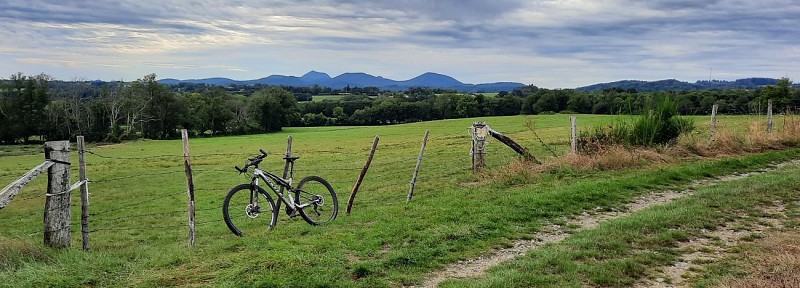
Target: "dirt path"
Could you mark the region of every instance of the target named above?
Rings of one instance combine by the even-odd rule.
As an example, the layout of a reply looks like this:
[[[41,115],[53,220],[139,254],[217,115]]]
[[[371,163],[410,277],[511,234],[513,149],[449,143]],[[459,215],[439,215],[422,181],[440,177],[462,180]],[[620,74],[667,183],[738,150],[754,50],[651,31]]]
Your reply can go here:
[[[431,273],[422,285],[413,287],[435,287],[440,283],[451,278],[472,278],[484,275],[487,269],[518,256],[526,254],[529,250],[537,248],[548,243],[552,243],[561,241],[570,235],[574,229],[566,228],[578,226],[582,229],[593,229],[602,222],[627,216],[653,206],[669,203],[679,198],[692,195],[696,187],[712,185],[722,182],[732,181],[775,170],[791,164],[800,164],[800,160],[793,160],[769,166],[760,170],[744,173],[736,173],[716,178],[705,179],[692,182],[688,189],[682,191],[668,190],[653,192],[637,197],[631,202],[627,204],[625,211],[601,211],[603,207],[598,207],[592,212],[585,212],[568,219],[561,225],[550,224],[535,234],[531,240],[518,240],[509,248],[498,249],[490,253],[477,258],[457,262],[448,266],[444,269]],[[674,272],[665,271],[665,276],[654,280],[642,287],[658,286],[663,283],[669,283],[671,279],[677,279],[675,275],[682,275],[690,267],[686,264],[677,263]],[[686,263],[691,263],[693,259],[687,256]],[[666,284],[660,287],[672,287],[673,284]]]
[[[729,253],[729,249],[735,246],[746,237],[761,234],[769,229],[779,229],[783,227],[782,220],[786,218],[786,204],[777,200],[770,205],[759,209],[765,214],[752,223],[747,223],[748,215],[738,215],[737,219],[727,223],[718,229],[706,231],[702,237],[693,239],[679,246],[678,251],[684,251],[679,261],[670,266],[664,268],[651,279],[645,279],[633,287],[691,287],[691,279],[702,266],[715,262]]]

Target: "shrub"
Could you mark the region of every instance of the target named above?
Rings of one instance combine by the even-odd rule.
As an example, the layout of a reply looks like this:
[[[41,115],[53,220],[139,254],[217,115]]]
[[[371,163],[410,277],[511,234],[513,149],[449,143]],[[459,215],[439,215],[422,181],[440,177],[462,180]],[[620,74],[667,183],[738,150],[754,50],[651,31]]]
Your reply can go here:
[[[620,121],[606,127],[595,127],[593,131],[581,132],[578,142],[578,150],[583,153],[596,153],[611,145],[621,145],[651,147],[667,144],[673,142],[682,134],[690,132],[694,129],[694,124],[690,119],[678,117],[678,108],[677,103],[671,101],[669,97],[665,97],[658,100],[655,107],[649,107],[633,122]]]

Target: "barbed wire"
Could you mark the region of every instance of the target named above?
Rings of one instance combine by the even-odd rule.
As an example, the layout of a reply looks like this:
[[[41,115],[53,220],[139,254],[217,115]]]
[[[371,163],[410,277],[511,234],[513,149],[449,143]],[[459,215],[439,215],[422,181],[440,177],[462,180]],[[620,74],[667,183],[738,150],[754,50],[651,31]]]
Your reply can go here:
[[[88,149],[83,151],[89,154],[102,158],[110,159],[129,160],[146,160],[162,158],[178,158],[182,159],[184,156],[181,154],[167,154],[144,156],[137,157],[123,156],[111,156],[98,153]],[[200,157],[219,156],[243,156],[252,155],[252,153],[203,153],[199,154],[190,154],[190,158]]]
[[[97,153],[90,150],[83,150],[83,152],[102,158],[108,159],[129,160],[145,160],[161,158],[181,158],[184,156],[182,155],[167,154],[161,155],[144,156],[138,157],[132,157],[114,156],[110,156]]]
[[[148,230],[160,228],[174,228],[187,227],[189,223],[182,223],[180,224],[157,225],[153,225],[138,227],[120,227],[104,228],[100,228],[92,230],[90,228],[90,233],[94,232],[105,231],[127,231],[144,230]],[[223,219],[215,219],[217,220],[197,221],[195,222],[195,226],[201,226],[212,223],[216,223],[223,222]]]
[[[106,214],[117,211],[134,207],[144,204],[156,201],[157,200],[166,199],[170,197],[181,196],[185,196],[182,194],[172,194],[159,197],[150,197],[144,200],[126,203],[118,207],[101,211],[99,212],[90,213],[90,216],[95,216],[99,215]]]
[[[25,234],[30,237],[31,236],[42,234],[44,234],[46,232],[51,232],[49,233],[56,232],[67,230],[69,229],[71,232],[75,232],[77,230],[73,229],[74,226],[78,226],[79,228],[79,225],[75,225],[74,223],[68,227],[64,227],[57,229],[44,230],[40,231],[30,232],[22,232]]]
[[[176,210],[174,211],[163,211],[147,213],[134,214],[130,215],[123,215],[115,217],[107,218],[97,218],[97,222],[101,223],[105,222],[112,221],[127,219],[135,219],[145,217],[160,215],[170,215],[182,213],[188,213],[187,210]],[[89,215],[96,216],[91,214]]]
[[[105,183],[112,182],[120,180],[138,178],[142,177],[157,176],[173,174],[185,173],[185,170],[171,170],[169,171],[149,173],[144,173],[132,175],[114,177],[110,178],[92,179],[88,182],[93,183]]]

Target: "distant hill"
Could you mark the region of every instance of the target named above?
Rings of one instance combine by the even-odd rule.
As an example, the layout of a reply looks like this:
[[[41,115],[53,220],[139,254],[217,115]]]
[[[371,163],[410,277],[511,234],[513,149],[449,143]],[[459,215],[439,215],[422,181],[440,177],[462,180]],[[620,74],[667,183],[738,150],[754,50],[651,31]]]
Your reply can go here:
[[[715,80],[709,81],[707,80],[697,81],[693,83],[672,79],[653,81],[625,80],[606,83],[601,83],[577,88],[575,90],[595,92],[610,88],[635,89],[639,92],[681,91],[691,91],[721,89],[732,89],[736,88],[745,89],[753,89],[769,85],[777,85],[777,79],[769,78],[746,78],[733,81]]]
[[[311,71],[300,77],[279,75],[273,75],[259,79],[239,81],[226,78],[213,78],[180,80],[171,78],[158,80],[159,84],[176,85],[180,83],[191,83],[226,86],[234,84],[239,85],[252,85],[257,84],[277,86],[285,86],[306,87],[316,85],[338,89],[348,87],[377,87],[383,90],[405,90],[411,87],[423,87],[451,89],[461,92],[492,92],[509,91],[526,85],[521,83],[511,82],[504,82],[477,84],[466,84],[446,75],[430,72],[422,74],[409,80],[399,81],[363,73],[344,73],[332,78],[328,74],[315,71]]]

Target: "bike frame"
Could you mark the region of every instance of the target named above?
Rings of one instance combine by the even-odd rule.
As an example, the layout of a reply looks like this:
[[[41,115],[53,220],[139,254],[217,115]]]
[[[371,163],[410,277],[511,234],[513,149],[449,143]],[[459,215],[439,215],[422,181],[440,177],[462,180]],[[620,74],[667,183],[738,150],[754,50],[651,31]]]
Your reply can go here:
[[[298,190],[292,187],[293,175],[293,170],[288,179],[282,178],[276,175],[258,168],[254,168],[254,173],[251,182],[252,185],[259,186],[259,178],[268,184],[267,185],[288,208],[295,209],[301,209],[314,204],[313,202],[310,202],[298,205],[294,203],[294,199],[291,194]],[[251,203],[259,204],[257,191],[253,190],[251,192]],[[287,189],[289,193],[287,193],[288,199],[280,192],[280,188],[275,185],[281,186]],[[253,194],[255,195],[255,199],[253,199]]]

